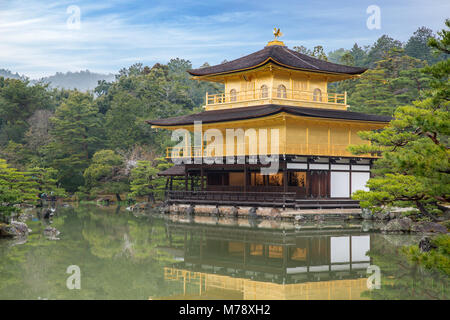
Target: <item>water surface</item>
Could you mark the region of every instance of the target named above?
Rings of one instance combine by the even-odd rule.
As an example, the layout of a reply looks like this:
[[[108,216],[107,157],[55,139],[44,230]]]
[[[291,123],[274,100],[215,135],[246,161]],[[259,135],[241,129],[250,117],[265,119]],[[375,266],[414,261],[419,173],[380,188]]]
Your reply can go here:
[[[81,205],[74,207],[58,207],[52,220],[48,222],[35,215],[26,222],[33,231],[25,243],[17,240],[0,240],[0,299],[449,299],[448,277],[438,273],[432,273],[408,262],[397,250],[403,245],[417,242],[417,236],[401,235],[386,235],[370,232],[366,224],[333,222],[307,223],[297,226],[292,223],[272,220],[230,219],[207,217],[162,216],[155,213],[145,214],[134,214],[119,207],[100,207],[93,205]],[[66,269],[72,265],[79,266],[81,289],[68,290],[66,283],[68,276]],[[374,265],[380,268],[381,288],[371,290],[367,289],[367,268]],[[50,240],[42,233],[47,225],[57,228],[61,233],[58,240]]]

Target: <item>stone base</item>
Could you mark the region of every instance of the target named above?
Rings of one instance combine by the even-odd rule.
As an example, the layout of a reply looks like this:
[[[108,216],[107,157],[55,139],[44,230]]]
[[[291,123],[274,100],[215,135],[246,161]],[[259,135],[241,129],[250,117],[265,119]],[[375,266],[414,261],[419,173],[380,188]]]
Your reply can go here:
[[[284,210],[280,208],[266,207],[255,207],[255,208],[247,206],[225,206],[203,205],[193,205],[193,211],[195,215],[204,216],[212,215],[216,216],[233,217],[258,217],[268,219],[274,219],[293,220],[297,221],[302,220],[313,220],[336,219],[361,219],[361,209],[331,209],[327,210],[321,209],[302,210],[288,209]],[[173,204],[169,206],[169,212],[177,214],[187,214],[189,211],[190,205],[186,204]]]

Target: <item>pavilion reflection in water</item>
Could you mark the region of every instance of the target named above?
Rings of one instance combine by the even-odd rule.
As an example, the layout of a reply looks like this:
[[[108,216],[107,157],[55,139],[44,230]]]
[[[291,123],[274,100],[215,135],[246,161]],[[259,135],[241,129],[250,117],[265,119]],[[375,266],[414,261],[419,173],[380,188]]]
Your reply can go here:
[[[176,223],[170,222],[167,226],[169,237],[181,236],[184,241],[183,252],[173,266],[164,268],[165,281],[176,281],[181,284],[180,295],[165,298],[172,299],[350,299],[361,299],[361,293],[367,290],[367,268],[370,264],[370,259],[366,254],[370,247],[370,235],[362,233],[359,229],[315,230],[304,231],[243,228]]]

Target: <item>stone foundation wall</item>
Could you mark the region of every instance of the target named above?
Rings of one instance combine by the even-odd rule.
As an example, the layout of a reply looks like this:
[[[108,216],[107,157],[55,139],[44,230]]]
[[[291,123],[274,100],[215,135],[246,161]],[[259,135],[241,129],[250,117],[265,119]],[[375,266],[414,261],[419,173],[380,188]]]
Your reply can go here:
[[[328,218],[333,219],[361,219],[361,209],[353,209],[305,210],[296,210],[294,209],[284,210],[280,208],[264,207],[234,206],[195,205],[181,204],[173,204],[168,207],[168,213],[179,214],[193,214],[201,216],[212,216],[235,217],[256,217],[273,219],[294,220],[298,221],[305,220],[319,220]]]

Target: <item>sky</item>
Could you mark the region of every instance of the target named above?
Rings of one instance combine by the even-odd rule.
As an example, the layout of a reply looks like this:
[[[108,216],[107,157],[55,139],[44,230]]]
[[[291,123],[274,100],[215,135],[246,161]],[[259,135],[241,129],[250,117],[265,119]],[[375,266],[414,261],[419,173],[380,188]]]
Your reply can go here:
[[[0,69],[8,69],[35,79],[59,72],[87,70],[103,73],[115,73],[122,68],[137,62],[152,66],[155,62],[166,63],[171,59],[177,57],[190,60],[195,68],[205,63],[217,64],[225,60],[232,60],[261,49],[273,38],[272,31],[274,27],[280,28],[284,35],[281,39],[289,47],[302,45],[310,49],[317,45],[322,45],[326,52],[341,48],[351,48],[355,42],[362,46],[371,44],[384,33],[405,43],[418,27],[425,26],[437,31],[444,27],[444,20],[450,17],[450,0],[361,0],[339,1],[333,0],[219,1],[209,0],[205,1],[113,0],[104,1],[68,0],[0,0]],[[379,20],[373,20],[374,11],[366,12],[371,5],[379,8]],[[372,23],[379,21],[378,28],[368,28],[367,19]]]

